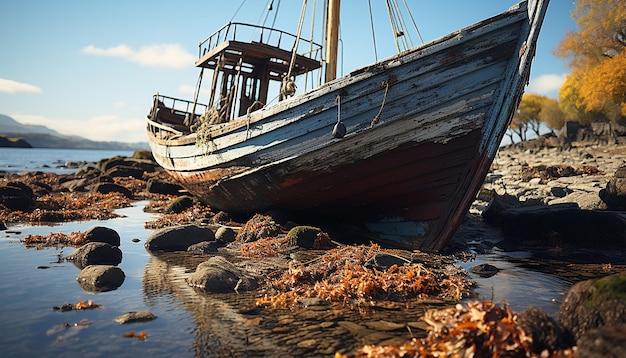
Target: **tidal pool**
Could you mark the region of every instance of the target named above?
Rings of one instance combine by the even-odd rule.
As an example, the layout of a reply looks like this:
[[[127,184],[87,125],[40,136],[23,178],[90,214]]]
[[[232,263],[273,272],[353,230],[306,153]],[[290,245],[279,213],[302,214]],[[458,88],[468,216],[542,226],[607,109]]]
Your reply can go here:
[[[3,357],[39,356],[132,357],[147,355],[152,357],[277,356],[333,356],[335,352],[352,354],[365,344],[383,344],[400,343],[426,334],[426,326],[421,320],[424,311],[431,308],[443,308],[443,303],[435,300],[414,304],[380,305],[365,315],[338,304],[329,305],[312,302],[311,306],[295,311],[265,309],[254,306],[258,293],[207,294],[191,288],[184,280],[205,257],[182,253],[150,254],[143,245],[151,230],[144,229],[144,223],[156,217],[143,211],[144,202],[138,202],[132,207],[116,210],[125,217],[104,221],[73,222],[49,226],[14,226],[0,235],[1,269],[0,288],[0,347]],[[58,258],[73,252],[73,248],[25,248],[20,239],[29,234],[67,233],[84,230],[97,225],[112,228],[120,234],[123,257],[120,267],[126,276],[123,284],[116,290],[98,293],[85,291],[75,281],[80,269]],[[524,253],[505,253],[493,250],[488,253],[478,254],[473,261],[458,263],[465,268],[488,261],[502,270],[494,276],[485,279],[472,275],[479,285],[475,291],[477,298],[509,303],[517,312],[535,305],[555,315],[559,304],[572,281],[553,274],[543,273],[524,264]],[[122,325],[114,322],[114,318],[127,312],[147,310],[158,316],[154,321]],[[101,306],[97,309],[62,312],[52,307],[91,300]],[[146,340],[123,336],[131,331],[146,332]]]

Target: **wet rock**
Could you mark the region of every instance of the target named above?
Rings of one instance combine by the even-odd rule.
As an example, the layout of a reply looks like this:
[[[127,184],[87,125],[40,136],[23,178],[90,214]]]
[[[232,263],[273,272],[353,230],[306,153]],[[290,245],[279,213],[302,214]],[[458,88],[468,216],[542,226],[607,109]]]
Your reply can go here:
[[[615,212],[584,210],[577,208],[576,204],[545,205],[506,209],[500,216],[500,224],[505,235],[523,240],[528,240],[549,245],[575,244],[584,247],[596,247],[602,245],[616,245],[620,246],[626,244],[626,217],[623,213]]]
[[[583,334],[577,342],[578,354],[579,357],[593,358],[620,357],[626,357],[626,325],[618,325],[614,326],[607,326],[596,329],[592,329]]]
[[[401,266],[408,262],[399,257],[393,255],[387,254],[377,254],[365,262],[364,266],[370,268],[374,268],[378,270],[386,270],[390,268],[390,267],[394,265]]]
[[[296,226],[289,231],[286,237],[290,244],[290,245],[308,249],[313,249],[318,235],[322,232],[321,229],[315,227],[309,226]]]
[[[626,166],[622,166],[616,170],[613,176],[606,185],[605,189],[600,190],[599,195],[602,201],[606,203],[607,207],[611,210],[626,210]]]
[[[257,281],[250,277],[240,269],[224,258],[220,256],[215,256],[197,266],[196,271],[187,278],[187,283],[191,286],[201,289],[206,292],[219,293],[226,293],[236,291],[246,291],[254,289],[258,286]]]
[[[213,253],[217,253],[219,248],[225,246],[225,243],[215,240],[217,241],[205,241],[189,246],[187,249],[188,252],[203,254]]]
[[[215,235],[216,241],[220,241],[224,243],[229,243],[235,241],[236,235],[235,231],[231,228],[222,226],[216,230]]]
[[[72,192],[84,192],[88,191],[88,187],[92,186],[96,181],[92,178],[80,178],[78,179],[68,180],[61,183],[61,186]]]
[[[120,185],[112,183],[105,182],[103,183],[99,183],[95,185],[93,191],[99,193],[106,194],[114,192],[117,192],[122,194],[129,199],[133,199],[133,195],[130,190]]]
[[[562,198],[566,196],[571,193],[572,193],[572,190],[565,187],[558,186],[554,186],[549,189],[551,195],[558,198]]]
[[[482,213],[482,217],[488,222],[495,223],[499,222],[500,219],[503,212],[509,208],[518,207],[519,203],[518,199],[514,196],[506,194],[504,195],[499,195],[494,192],[490,198],[489,203]]]
[[[34,198],[32,189],[23,183],[17,182],[10,182],[0,187],[0,203],[12,211],[21,211],[26,212],[31,210],[34,206]]]
[[[120,249],[107,243],[99,242],[91,242],[82,246],[66,257],[66,260],[71,261],[80,268],[83,268],[90,265],[102,264],[111,265],[116,265],[120,263],[122,259],[122,253]]]
[[[214,224],[223,224],[232,221],[232,216],[228,213],[221,211],[217,213],[211,218],[211,219]]]
[[[90,265],[81,270],[76,280],[83,289],[90,292],[102,292],[114,290],[121,286],[125,278],[124,272],[118,267],[110,265]]]
[[[626,272],[617,274],[594,280],[589,280],[580,282],[571,287],[566,296],[558,312],[558,320],[562,323],[563,327],[572,332],[577,339],[581,337],[588,331],[592,329],[606,326],[610,327],[623,324],[626,324]]]
[[[106,227],[100,226],[95,226],[85,231],[85,237],[87,241],[92,242],[100,242],[107,243],[113,246],[120,246],[120,237],[118,233],[114,230]]]
[[[125,314],[115,317],[114,320],[116,323],[125,324],[143,322],[148,322],[153,320],[157,318],[154,314],[148,311],[132,311],[134,312],[129,312]]]
[[[161,194],[168,195],[180,195],[180,192],[184,190],[180,185],[170,183],[154,178],[152,178],[147,181],[146,190],[151,193]]]
[[[566,333],[560,325],[546,312],[537,308],[531,308],[519,314],[519,324],[532,338],[532,349],[534,353],[539,354],[545,350],[553,350],[567,348],[573,346],[573,337]]]
[[[167,213],[180,213],[189,208],[193,206],[193,198],[189,196],[185,195],[186,196],[180,196],[173,200],[166,206],[164,211]]]
[[[484,263],[486,264],[482,264],[476,265],[470,268],[470,271],[480,276],[480,277],[487,278],[493,276],[501,270],[495,266],[488,264]]]
[[[8,230],[7,229],[7,227],[4,222],[0,221],[0,231]]]
[[[151,151],[145,150],[136,150],[133,154],[131,158],[136,159],[147,160],[153,162],[155,162],[154,158]]]
[[[148,236],[144,245],[147,250],[152,251],[173,251],[186,250],[190,246],[205,241],[214,241],[215,237],[212,230],[194,225],[181,225],[183,226],[169,227],[157,230]]]
[[[107,170],[104,175],[112,178],[115,177],[132,177],[138,179],[142,179],[145,171],[141,168],[138,168],[130,166],[121,165],[119,166],[115,166]]]

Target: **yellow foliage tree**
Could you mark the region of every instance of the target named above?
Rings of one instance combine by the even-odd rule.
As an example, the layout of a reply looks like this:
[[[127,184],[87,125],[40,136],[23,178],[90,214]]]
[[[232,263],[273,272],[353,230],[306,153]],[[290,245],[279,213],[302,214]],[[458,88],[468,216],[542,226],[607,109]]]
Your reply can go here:
[[[558,100],[545,96],[531,93],[523,96],[509,128],[510,132],[509,136],[513,142],[512,134],[516,134],[522,140],[526,140],[526,131],[530,128],[536,136],[540,136],[540,129],[541,123],[545,123],[548,128],[555,129],[561,129],[565,122],[565,114],[561,111]]]
[[[526,123],[526,125],[532,129],[536,136],[539,136],[539,132],[540,122],[539,115],[542,110],[542,105],[547,98],[548,97],[536,94],[525,94],[522,99],[515,114],[512,122],[519,122]]]
[[[554,52],[562,58],[568,58],[572,73],[565,82],[559,94],[561,108],[569,119],[573,119],[585,121],[591,118],[597,118],[599,113],[613,122],[621,122],[626,115],[626,0],[577,0],[572,17],[576,20],[578,27],[578,32],[569,31]],[[585,118],[579,118],[580,113],[590,114]]]
[[[548,128],[555,129],[560,129],[564,127],[565,121],[565,115],[560,108],[558,101],[552,98],[546,97],[542,104],[541,110],[539,114],[539,120],[544,123],[545,123]]]

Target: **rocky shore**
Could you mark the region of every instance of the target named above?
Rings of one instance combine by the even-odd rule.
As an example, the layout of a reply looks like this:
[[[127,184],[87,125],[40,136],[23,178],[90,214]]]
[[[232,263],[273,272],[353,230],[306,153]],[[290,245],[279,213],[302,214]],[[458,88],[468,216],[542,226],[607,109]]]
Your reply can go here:
[[[287,221],[278,213],[263,213],[247,219],[212,211],[168,179],[147,153],[138,153],[132,158],[119,157],[86,166],[74,174],[58,175],[47,173],[5,174],[0,185],[0,227],[19,222],[64,221],[115,217],[114,209],[126,206],[133,200],[150,200],[147,210],[162,213],[157,221],[146,223],[147,228],[156,229],[143,245],[153,256],[165,251],[185,253],[201,261],[185,280],[189,286],[206,293],[259,292],[256,304],[267,309],[304,309],[338,302],[353,309],[377,309],[402,302],[437,302],[451,308],[429,312],[423,318],[428,332],[410,342],[390,344],[392,336],[384,334],[360,351],[359,356],[399,356],[408,352],[416,356],[424,352],[462,355],[471,351],[491,355],[511,349],[523,355],[550,356],[601,356],[620,353],[626,342],[626,257],[624,247],[626,235],[626,146],[575,143],[566,149],[549,146],[541,139],[503,148],[499,152],[481,190],[465,221],[443,255],[385,249],[374,245],[343,245],[318,228]],[[591,273],[592,281],[578,279],[564,300],[557,318],[535,309],[520,313],[513,312],[506,306],[484,301],[454,306],[471,292],[472,280],[454,265],[454,261],[496,248],[500,250],[527,250],[540,260],[557,258],[569,264],[596,263],[599,268]],[[117,266],[124,254],[118,249],[120,236],[109,228],[97,227],[86,232],[23,238],[24,245],[74,246],[77,250],[64,258],[83,270],[77,279],[85,290],[99,292],[117,288],[124,283],[124,274]],[[497,275],[499,268],[488,265],[477,265],[472,271],[480,275]],[[316,348],[315,342],[300,346],[301,340],[296,345],[303,354]]]

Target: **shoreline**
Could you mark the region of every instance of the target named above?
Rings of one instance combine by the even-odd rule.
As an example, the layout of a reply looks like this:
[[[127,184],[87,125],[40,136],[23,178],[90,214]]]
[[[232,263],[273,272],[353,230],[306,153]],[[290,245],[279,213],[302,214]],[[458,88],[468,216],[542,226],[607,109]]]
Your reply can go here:
[[[493,274],[473,270],[475,266],[490,267],[467,264],[478,257],[487,264],[496,250],[502,258],[507,257],[516,264],[541,271],[540,264],[552,269],[554,275],[564,277],[572,283],[591,277],[601,277],[626,270],[626,260],[615,253],[608,253],[565,245],[542,244],[519,242],[503,250],[501,246],[505,235],[498,226],[483,219],[482,215],[492,204],[493,198],[512,196],[519,201],[521,207],[541,205],[549,206],[572,202],[582,209],[601,210],[602,203],[597,193],[607,185],[616,169],[625,163],[626,146],[610,146],[606,147],[575,147],[566,152],[555,149],[530,149],[506,148],[499,152],[485,181],[484,189],[473,204],[465,220],[453,238],[447,250],[447,260],[452,258],[458,263],[467,260],[463,266],[468,267],[473,277],[489,286],[489,277],[506,274],[510,267],[499,268],[497,262]],[[159,219],[153,222],[154,228],[181,224],[191,221],[202,226],[227,227],[243,227],[245,223],[234,221],[229,215],[222,213],[212,213],[200,204],[192,200],[190,205],[179,210],[172,207],[175,196],[164,194],[148,194],[148,179],[158,179],[159,175],[142,175],[141,179],[128,177],[126,171],[125,175],[113,176],[111,181],[105,183],[127,186],[132,194],[132,200],[151,200],[150,209],[161,213]],[[595,166],[599,171],[573,175],[561,176],[545,180],[541,178],[522,178],[519,174],[524,167],[531,168],[541,165],[552,166]],[[89,191],[91,204],[102,205],[113,210],[115,206],[124,207],[128,202],[115,203],[94,200],[98,197],[120,197],[113,191],[96,195]],[[87,173],[81,173],[82,178],[76,178],[76,174],[65,174],[60,176],[64,180],[51,181],[45,185],[52,187],[63,184],[67,191],[67,183],[88,178]],[[28,172],[24,177],[31,177],[29,183],[36,187],[35,191],[43,195],[43,178],[57,176],[44,173],[38,177]],[[444,256],[430,255],[418,255],[407,253],[411,261],[417,258],[423,262],[442,260]],[[601,253],[594,262],[581,262],[580,257],[590,253]],[[246,244],[240,243],[228,249],[232,256],[241,256],[241,247]],[[531,253],[531,257],[517,258],[508,254],[522,251]],[[81,184],[101,188],[101,179],[95,181],[91,179]],[[106,166],[105,161],[98,164],[102,172],[110,171],[108,176],[115,172]],[[280,254],[280,260],[289,260],[294,258],[293,254],[286,251],[287,255]],[[558,196],[554,188],[561,188],[566,195]],[[283,261],[272,269],[287,268]],[[285,242],[282,238],[277,244],[281,251]],[[262,258],[266,265],[275,259]],[[613,260],[614,264],[607,266],[604,260]],[[15,180],[20,176],[8,175],[11,180]],[[67,218],[63,216],[49,215],[48,217]],[[226,252],[217,250],[217,257]],[[388,250],[380,250],[379,254],[386,254]],[[493,309],[486,305],[479,309]],[[568,275],[568,270],[578,273]],[[263,252],[267,252],[267,248],[259,248]],[[210,252],[206,257],[216,256]],[[489,295],[483,289],[483,296]],[[255,232],[261,227],[254,226]],[[202,250],[201,255],[208,254]]]

